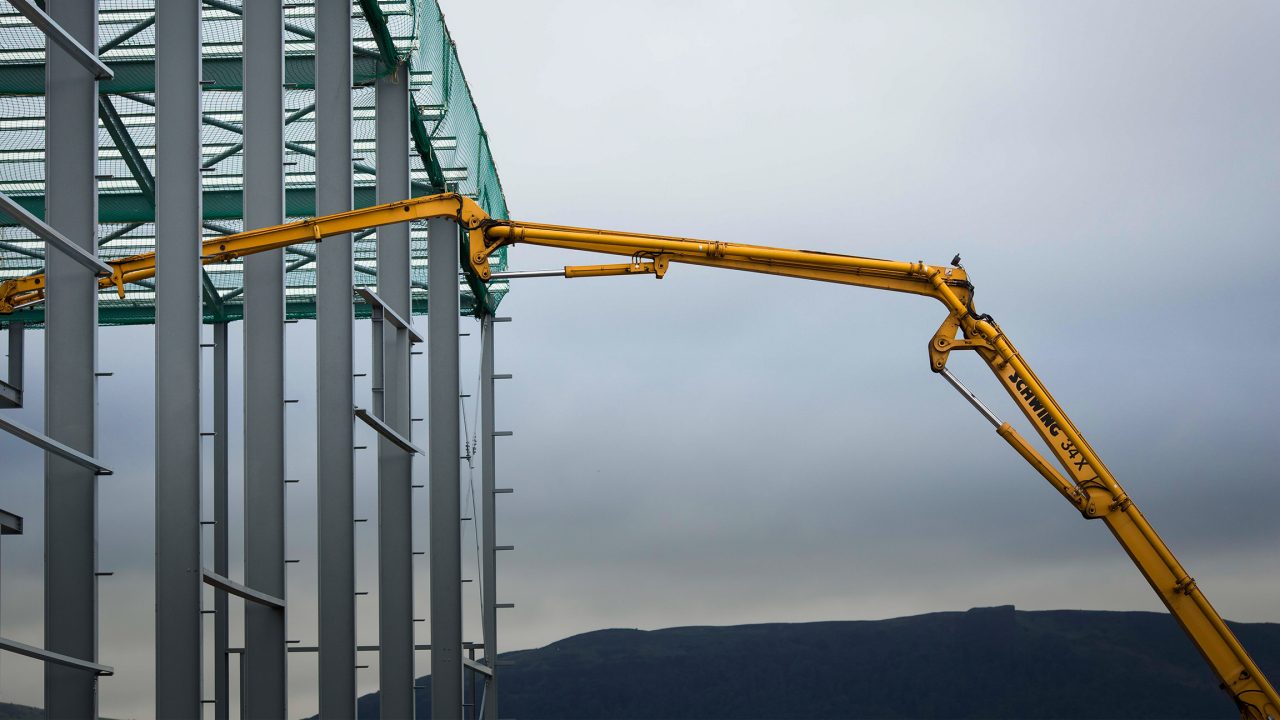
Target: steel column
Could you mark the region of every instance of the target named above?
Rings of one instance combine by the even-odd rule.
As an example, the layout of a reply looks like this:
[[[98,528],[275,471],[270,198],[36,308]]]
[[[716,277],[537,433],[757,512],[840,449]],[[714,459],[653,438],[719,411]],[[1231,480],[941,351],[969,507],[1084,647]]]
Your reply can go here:
[[[24,367],[25,363],[24,338],[25,331],[23,322],[12,321],[8,326],[8,372],[4,380],[0,382],[0,408],[23,407]]]
[[[96,516],[96,478],[93,470],[46,452],[45,459],[45,650],[89,662],[97,661]],[[46,301],[45,364],[45,421],[47,436],[90,456],[96,455],[96,415],[97,291],[94,271],[59,250],[46,253],[49,295]],[[58,44],[48,43],[46,70],[46,221],[74,246],[96,258],[97,224],[97,82],[79,60]],[[97,717],[97,682],[94,673],[54,664],[45,665],[44,702],[49,717]],[[49,14],[80,46],[97,48],[97,0],[61,0],[49,3]]]
[[[491,672],[485,679],[483,710],[483,720],[498,720],[497,711],[496,578],[496,470],[495,466],[494,333],[494,318],[485,315],[481,323],[481,342],[480,433],[482,477],[481,521],[482,583],[482,634],[485,661]]]
[[[429,301],[428,332],[429,436],[430,600],[432,699],[431,717],[436,720],[461,720],[463,690],[461,642],[462,611],[461,600],[461,545],[459,381],[459,283],[459,229],[453,221],[433,218],[428,225],[428,271]]]
[[[408,718],[414,716],[414,614],[412,544],[412,454],[382,436],[378,440],[379,654],[379,675],[381,718]],[[376,80],[377,202],[384,203],[410,198],[409,138],[409,82],[407,65],[400,64],[394,73]],[[380,342],[381,378],[381,406],[379,416],[387,426],[405,438],[411,438],[410,376],[409,367],[410,340],[408,331],[384,320],[375,325],[375,342]],[[403,318],[410,318],[410,228],[407,222],[377,229],[378,294],[388,308]]]
[[[214,550],[214,569],[219,575],[227,576],[229,571],[229,501],[228,478],[229,474],[228,341],[228,322],[218,322],[213,325],[213,408],[214,454],[213,458]],[[229,598],[225,592],[215,592],[214,597],[214,720],[230,720],[229,693]]]
[[[245,586],[280,599],[286,596],[285,560],[284,347],[284,253],[280,249],[244,258],[244,528]],[[284,219],[284,96],[284,24],[281,0],[250,0],[243,5],[244,76],[244,224],[246,230],[281,224]],[[251,603],[245,605],[244,686],[241,691],[245,718],[287,718],[286,609]]]
[[[352,377],[353,362],[352,247],[350,236],[338,236],[322,242],[317,254],[317,435],[319,622],[319,708],[322,718],[354,717],[356,696],[356,660],[353,454],[354,432]],[[316,0],[316,207],[319,215],[352,209],[352,37],[350,0]]]
[[[157,239],[156,310],[156,581],[156,717],[199,717],[202,712],[201,633],[200,487],[201,483],[200,408],[201,265],[199,260],[201,229],[201,4],[199,0],[166,0],[157,4],[156,39],[156,235]]]
[[[3,510],[0,510],[0,536],[14,534],[22,534],[23,530],[23,518]],[[0,579],[4,576],[0,573]]]

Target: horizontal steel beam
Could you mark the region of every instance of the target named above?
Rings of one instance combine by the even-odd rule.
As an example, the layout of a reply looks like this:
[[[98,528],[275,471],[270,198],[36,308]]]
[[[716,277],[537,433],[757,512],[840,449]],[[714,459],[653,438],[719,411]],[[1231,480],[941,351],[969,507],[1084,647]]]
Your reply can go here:
[[[353,409],[355,415],[381,435],[402,449],[408,452],[425,455],[424,451],[364,409],[358,407]]]
[[[110,676],[115,674],[112,667],[74,658],[69,656],[49,651],[5,638],[0,638],[0,650],[4,650],[45,662],[87,671],[99,676]]]
[[[0,534],[8,535],[11,534],[22,534],[23,530],[23,518],[14,514],[4,510],[0,510]]]
[[[156,89],[156,68],[154,59],[113,60],[109,66],[115,77],[99,82],[100,93],[118,94],[130,92],[153,93]],[[45,93],[44,62],[24,62],[0,65],[0,91],[6,94],[39,95]],[[243,89],[242,69],[243,61],[240,55],[225,57],[206,57],[202,64],[203,89],[239,91]],[[314,55],[288,55],[285,59],[285,82],[292,88],[313,89],[315,85]],[[369,85],[384,72],[380,59],[353,53],[353,85]]]
[[[401,316],[392,308],[386,305],[380,297],[370,289],[362,287],[354,289],[364,300],[374,308],[375,314],[374,316],[376,320],[380,311],[381,317],[396,327],[408,331],[411,343],[421,343],[426,339],[413,327],[412,323]]]
[[[319,651],[319,646],[310,646],[292,645],[287,648],[287,652],[308,653],[315,653]],[[362,652],[379,652],[381,648],[377,645],[358,645],[355,650]],[[482,649],[484,645],[476,643],[464,643],[464,649]],[[416,644],[413,649],[420,651],[432,649],[430,644]],[[229,648],[227,652],[233,654],[238,654],[243,653],[244,648]]]
[[[112,274],[111,267],[64,236],[31,213],[17,201],[6,194],[0,192],[0,209],[7,213],[16,221],[50,245],[93,272],[99,277],[106,277]]]
[[[464,658],[462,660],[464,667],[472,669],[474,671],[486,676],[493,677],[493,669],[485,665],[468,658]]]
[[[55,454],[77,464],[94,471],[98,475],[111,475],[112,471],[99,463],[96,459],[29,428],[4,418],[0,418],[0,429],[24,440],[44,450]]]
[[[312,653],[320,651],[318,646],[310,646],[292,645],[288,648],[288,652]],[[377,645],[358,645],[355,650],[362,652],[379,652],[381,648]],[[469,650],[473,649],[478,650],[484,647],[483,643],[477,643],[463,642],[463,648]],[[415,644],[414,649],[418,651],[429,650],[433,647],[429,644]],[[233,654],[243,653],[243,647],[228,648],[227,652]]]
[[[99,326],[152,324],[154,320],[154,307],[136,305],[129,303],[117,304],[104,301],[99,310]],[[286,299],[288,316],[291,320],[315,318],[314,297],[292,295]],[[43,305],[36,305],[20,310],[5,318],[3,322],[14,321],[26,322],[30,328],[43,321]],[[224,313],[217,317],[207,312],[204,319],[206,323],[235,321],[241,319],[241,305],[237,303],[226,304]],[[471,292],[464,290],[461,296],[461,315],[470,317],[477,307],[475,298]],[[415,315],[426,313],[428,303],[423,294],[415,294],[413,308]],[[357,318],[367,317],[368,306],[361,304],[353,304]]]
[[[206,569],[202,569],[202,576],[204,583],[233,595],[252,602],[282,610],[285,608],[285,601],[279,598],[265,594],[233,581],[221,575]]]
[[[104,193],[100,195],[99,223],[154,222],[154,209],[142,193],[132,192],[128,193]],[[203,220],[238,219],[243,217],[243,194],[240,188],[228,189],[205,189],[202,194]],[[286,215],[293,217],[312,217],[317,215],[314,199],[315,192],[313,187],[294,187],[286,188]],[[34,216],[43,217],[45,210],[44,196],[40,195],[16,195],[11,198]],[[358,186],[353,188],[354,208],[359,209],[377,204],[374,186]],[[429,190],[421,189],[415,184],[415,195],[429,195]],[[15,224],[0,214],[0,226]]]
[[[114,76],[113,72],[99,59],[96,53],[89,51],[59,25],[31,0],[10,0],[10,4],[20,13],[25,16],[52,41],[58,45],[99,80],[111,80]]]

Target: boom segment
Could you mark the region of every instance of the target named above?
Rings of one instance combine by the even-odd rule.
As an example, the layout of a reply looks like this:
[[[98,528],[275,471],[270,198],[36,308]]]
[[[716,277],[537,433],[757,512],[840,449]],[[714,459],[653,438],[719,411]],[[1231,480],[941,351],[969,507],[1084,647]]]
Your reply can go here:
[[[936,298],[948,312],[929,344],[930,368],[951,383],[992,423],[999,435],[1087,519],[1101,519],[1198,649],[1246,720],[1280,720],[1280,697],[1191,578],[992,317],[978,314],[973,307],[973,289],[958,257],[948,266],[665,236],[588,229],[489,218],[472,199],[456,194],[441,194],[372,207],[204,241],[201,260],[205,264],[223,262],[249,254],[399,222],[437,218],[454,219],[466,231],[469,271],[482,282],[492,278],[488,258],[502,246],[522,243],[627,257],[628,263],[565,267],[564,276],[652,275],[661,279],[675,262],[901,292]],[[946,367],[951,351],[974,351],[984,361],[1047,446],[1065,474],[1060,473],[1018,433],[972,394]],[[47,289],[41,274],[0,283],[0,315],[43,300]],[[154,252],[109,262],[113,274],[99,281],[102,288],[115,287],[123,297],[128,283],[155,276]]]

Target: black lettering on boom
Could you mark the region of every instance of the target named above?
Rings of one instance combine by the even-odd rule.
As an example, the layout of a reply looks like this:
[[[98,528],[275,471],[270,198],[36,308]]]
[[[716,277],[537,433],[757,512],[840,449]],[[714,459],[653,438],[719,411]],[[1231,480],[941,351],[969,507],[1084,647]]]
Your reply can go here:
[[[1059,436],[1059,425],[1052,417],[1048,407],[1034,393],[1015,370],[1006,378],[1013,384],[1016,391],[1026,402],[1032,414],[1039,419],[1041,423],[1053,437]]]

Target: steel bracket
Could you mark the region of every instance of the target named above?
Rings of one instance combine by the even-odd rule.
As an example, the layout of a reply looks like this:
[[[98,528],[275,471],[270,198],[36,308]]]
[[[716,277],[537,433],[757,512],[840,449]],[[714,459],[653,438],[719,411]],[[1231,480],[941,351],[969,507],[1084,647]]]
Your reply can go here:
[[[949,314],[930,341],[928,348],[932,372],[942,372],[946,365],[951,350],[974,350],[995,352],[995,348],[987,341],[981,338],[958,338],[960,331],[960,321],[955,315]]]

